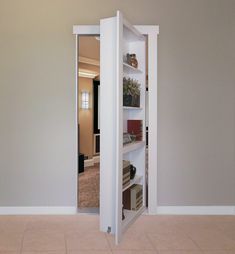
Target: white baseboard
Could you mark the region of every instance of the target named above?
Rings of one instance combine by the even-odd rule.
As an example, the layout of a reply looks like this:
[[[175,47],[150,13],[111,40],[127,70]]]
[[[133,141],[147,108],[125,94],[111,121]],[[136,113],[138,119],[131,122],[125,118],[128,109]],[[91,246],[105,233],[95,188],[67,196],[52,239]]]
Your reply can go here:
[[[94,156],[93,159],[94,163],[99,163],[100,161],[100,156]]]
[[[174,215],[235,215],[235,206],[158,206],[157,209],[157,214]]]
[[[55,206],[47,207],[28,207],[24,206],[26,207],[0,207],[0,215],[72,215],[77,213],[77,208],[75,207],[53,207]]]
[[[94,166],[94,162],[93,159],[86,159],[88,160],[84,160],[84,167],[86,168],[87,167]]]
[[[157,213],[155,214],[168,215],[235,215],[235,206],[158,206],[157,209]],[[75,207],[52,207],[54,206],[48,207],[15,207],[11,206],[13,207],[0,207],[0,215],[72,215],[77,213],[77,208]]]

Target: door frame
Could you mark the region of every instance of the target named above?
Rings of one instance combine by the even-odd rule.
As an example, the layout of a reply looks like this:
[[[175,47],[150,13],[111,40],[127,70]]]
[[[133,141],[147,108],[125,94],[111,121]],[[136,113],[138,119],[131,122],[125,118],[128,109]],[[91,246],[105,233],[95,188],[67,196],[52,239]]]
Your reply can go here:
[[[151,25],[138,25],[134,26],[137,30],[144,35],[148,35],[148,76],[149,108],[149,112],[148,141],[148,214],[152,215],[157,214],[158,203],[157,198],[157,165],[158,167],[157,159],[158,143],[157,145],[158,137],[157,129],[158,125],[158,86],[157,79],[158,81],[157,70],[157,59],[158,55],[157,48],[157,41],[159,33],[159,26]],[[76,112],[75,119],[76,129],[78,128],[77,125],[77,111],[78,95],[77,97],[78,85],[78,36],[100,36],[100,25],[73,25],[73,33],[76,37],[76,64],[75,62],[76,70]],[[76,151],[76,159],[77,157],[78,151]],[[77,179],[76,181],[76,187],[77,185]]]

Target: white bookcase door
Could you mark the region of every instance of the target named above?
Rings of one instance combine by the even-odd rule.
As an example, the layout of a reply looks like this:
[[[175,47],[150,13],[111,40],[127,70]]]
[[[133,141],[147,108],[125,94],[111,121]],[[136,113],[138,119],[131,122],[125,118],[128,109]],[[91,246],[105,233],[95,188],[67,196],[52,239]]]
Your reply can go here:
[[[102,19],[100,23],[100,46],[101,44],[100,59],[101,102],[100,151],[100,175],[101,179],[100,196],[100,210],[101,230],[110,232],[115,234],[116,243],[120,242],[122,235],[125,231],[138,217],[145,209],[146,186],[145,182],[145,154],[146,150],[145,143],[145,97],[146,75],[146,41],[144,36],[123,17],[122,13],[118,11],[117,16],[110,18]],[[140,87],[139,101],[139,106],[123,105],[123,78],[125,77],[137,82]],[[127,131],[128,123],[136,119],[140,126],[142,125],[142,139],[127,145],[123,145],[123,133]],[[123,209],[124,201],[124,192],[132,190],[136,185],[141,197],[138,208],[127,208]],[[127,160],[136,167],[136,174],[135,178],[131,180],[128,186],[123,187],[123,160]],[[130,66],[124,59],[127,53],[136,54],[138,64],[137,68]]]

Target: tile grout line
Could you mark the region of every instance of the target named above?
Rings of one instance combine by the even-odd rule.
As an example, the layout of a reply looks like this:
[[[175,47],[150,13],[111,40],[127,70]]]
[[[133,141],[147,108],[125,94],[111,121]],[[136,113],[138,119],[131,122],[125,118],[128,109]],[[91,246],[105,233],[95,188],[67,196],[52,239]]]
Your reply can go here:
[[[26,230],[27,232],[27,227],[30,222],[31,221],[27,221],[26,226],[25,224],[24,230],[22,236],[21,243],[20,254],[24,253],[23,252],[23,246]]]
[[[109,248],[109,249],[111,252],[113,254],[113,249],[112,251],[111,245],[106,234],[108,233],[104,233],[106,241],[107,241]]]
[[[151,233],[147,233],[147,237],[150,241],[157,253],[159,253],[159,251],[186,251],[184,252],[191,251],[198,251],[202,253],[203,254],[203,252],[204,250],[200,248],[200,246],[187,234],[183,232],[180,232],[185,236],[183,237],[188,237],[195,245],[198,249],[194,250],[196,249],[173,249],[163,250],[159,250],[156,248],[155,247],[152,242],[150,236],[149,238],[149,234],[151,234]],[[152,233],[154,234],[155,234],[157,233]]]
[[[224,251],[226,252],[231,250],[218,249],[205,249],[201,248],[197,242],[187,233],[183,233],[198,247],[198,248],[200,252],[205,253],[207,251]],[[228,235],[225,235],[219,226],[217,224],[215,225],[219,233],[222,233],[227,238],[234,241],[235,242],[234,240],[228,237],[226,236]],[[230,249],[232,250],[234,249]]]
[[[198,251],[202,253],[203,254],[203,250],[201,248],[197,243],[192,237],[191,238],[189,234],[188,236],[188,232],[187,234],[184,230],[181,229],[183,228],[180,228],[180,224],[178,224],[178,228],[184,236],[189,238],[195,245],[198,249]],[[195,251],[197,251],[196,249]]]
[[[215,225],[219,232],[224,235],[227,239],[232,240],[235,244],[235,239],[234,239],[227,234],[222,230],[222,227],[221,229],[217,223],[215,223]],[[234,249],[230,249],[233,250],[235,250],[235,246]]]
[[[152,242],[151,238],[149,237],[149,233],[145,232],[144,233],[146,237],[150,243],[150,244],[153,248],[154,251],[158,254],[158,250]]]
[[[66,232],[63,231],[65,244],[65,253],[68,254],[67,242],[66,238],[67,240],[66,236]]]
[[[198,249],[199,251],[203,253],[204,251],[203,250],[198,244],[195,240],[188,235],[186,235],[195,245]]]
[[[24,237],[24,233],[23,233],[21,241],[20,254],[24,253],[23,252],[23,247]]]

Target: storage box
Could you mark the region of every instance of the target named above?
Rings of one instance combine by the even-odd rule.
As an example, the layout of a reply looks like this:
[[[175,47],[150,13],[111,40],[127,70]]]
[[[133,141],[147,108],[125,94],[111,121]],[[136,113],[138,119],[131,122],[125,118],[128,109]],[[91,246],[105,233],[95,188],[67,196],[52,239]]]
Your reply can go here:
[[[140,209],[143,205],[143,186],[139,184],[135,184],[123,192],[123,203],[124,209],[126,209],[136,211]]]

